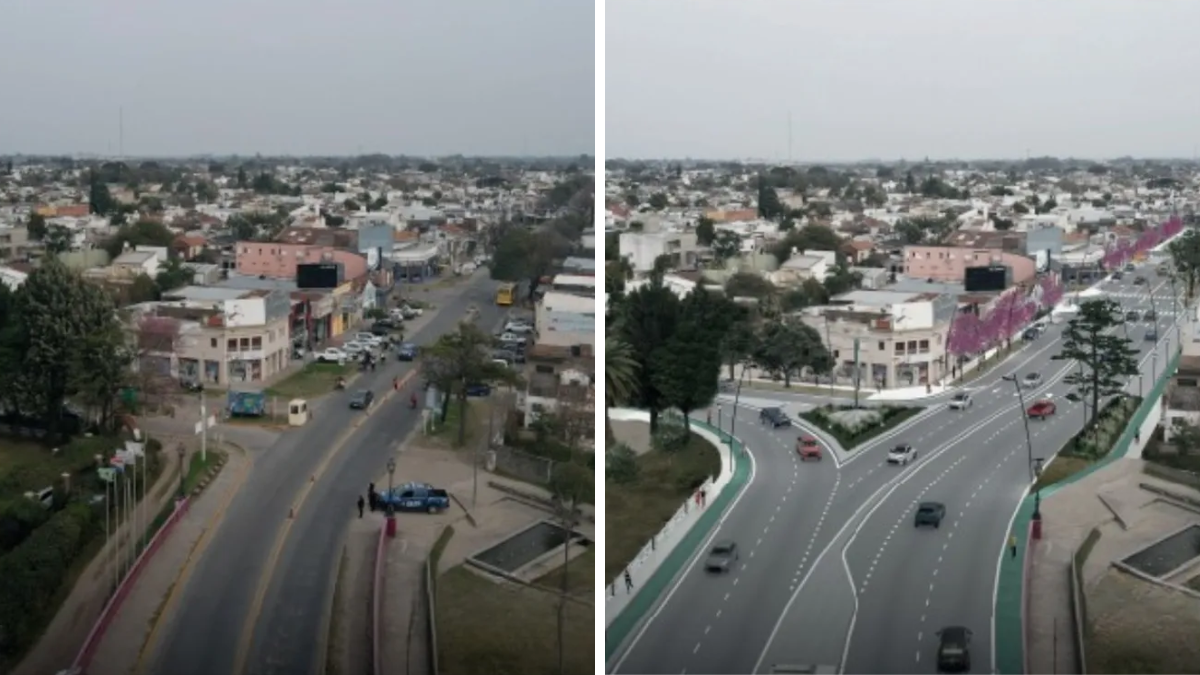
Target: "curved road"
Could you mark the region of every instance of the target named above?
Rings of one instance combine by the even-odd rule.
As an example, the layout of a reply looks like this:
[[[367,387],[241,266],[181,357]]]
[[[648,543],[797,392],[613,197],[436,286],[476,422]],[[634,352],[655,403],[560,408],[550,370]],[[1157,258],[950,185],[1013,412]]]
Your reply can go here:
[[[315,420],[302,430],[286,432],[277,444],[256,458],[256,466],[228,510],[205,555],[201,557],[182,594],[174,616],[167,619],[150,672],[195,675],[237,672],[239,650],[249,646],[244,672],[259,675],[271,673],[318,673],[323,666],[316,657],[325,637],[325,616],[345,523],[351,518],[356,498],[376,476],[395,446],[415,427],[419,416],[409,409],[404,391],[387,402],[378,402],[370,416],[339,445],[339,441],[362,412],[350,411],[336,394],[317,407]],[[405,339],[422,345],[453,329],[473,304],[479,308],[479,323],[487,329],[500,320],[504,311],[494,305],[494,284],[483,274],[465,282],[462,294],[444,304],[426,326]],[[290,507],[330,452],[337,451],[326,472],[318,477],[291,527],[263,598],[261,615],[251,616],[259,585]],[[389,360],[385,367],[361,377],[351,388],[370,388],[381,396],[391,385],[392,377],[415,370],[415,364]],[[420,476],[397,476],[397,480],[420,480]]]
[[[883,435],[838,466],[833,462],[799,464],[794,454],[795,429],[777,431],[761,427],[753,411],[739,411],[737,435],[748,445],[756,466],[751,480],[709,539],[734,539],[742,550],[741,562],[728,577],[711,577],[700,568],[707,542],[611,664],[613,673],[696,673],[767,672],[774,663],[844,665],[850,672],[919,672],[932,669],[933,631],[920,629],[922,613],[927,624],[965,622],[975,628],[975,669],[988,670],[993,584],[998,553],[1006,537],[1008,519],[1029,483],[1023,429],[1016,393],[1000,376],[1040,372],[1044,380],[1038,390],[1025,392],[1028,401],[1049,392],[1057,398],[1067,391],[1059,382],[1068,365],[1052,360],[1063,326],[1058,326],[970,386],[976,402],[968,411],[952,411],[936,403],[900,431]],[[1080,409],[1061,400],[1059,416],[1033,428],[1037,445],[1053,453],[1083,423]],[[938,530],[915,532],[911,524],[913,500],[934,499],[948,504],[947,524]],[[911,442],[919,452],[918,463],[906,468],[885,465],[886,449],[899,441]],[[930,584],[941,578],[943,613],[934,613]],[[1145,289],[1126,284],[1112,287],[1113,293],[1145,296]],[[848,631],[853,630],[859,651],[847,654]],[[1164,327],[1170,321],[1161,302],[1158,309]],[[959,528],[961,548],[948,545]],[[942,615],[984,617],[954,620]],[[756,390],[748,398],[772,396]]]

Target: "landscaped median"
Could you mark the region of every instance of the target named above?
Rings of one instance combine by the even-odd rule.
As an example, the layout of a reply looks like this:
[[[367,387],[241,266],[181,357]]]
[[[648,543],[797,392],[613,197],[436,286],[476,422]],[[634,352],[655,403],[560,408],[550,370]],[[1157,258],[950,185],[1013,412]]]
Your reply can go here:
[[[745,453],[742,444],[728,435],[702,422],[691,420],[692,432],[718,448],[721,455],[719,475],[705,482],[706,505],[700,506],[685,498],[689,506],[678,505],[679,510],[664,529],[654,537],[654,546],[648,544],[629,566],[634,584],[632,589],[626,588],[622,571],[617,574],[606,591],[606,659],[611,658],[639,625],[658,599],[674,581],[749,480],[751,463]],[[610,413],[613,420],[648,420],[648,414],[642,411],[615,410]],[[611,522],[606,522],[606,529],[612,530]]]
[[[926,409],[919,407],[891,406],[865,407],[857,407],[832,404],[815,408],[798,416],[835,440],[848,452],[852,452],[877,437],[896,428]]]
[[[995,599],[995,633],[994,648],[997,672],[1006,675],[1018,675],[1025,672],[1022,601],[1024,581],[1023,577],[1030,525],[1034,509],[1034,498],[1031,490],[1019,504],[1010,533],[1017,538],[1018,552],[1016,556],[1002,555]],[[1043,469],[1041,498],[1048,498],[1058,490],[1085,477],[1117,460],[1125,457],[1157,405],[1178,367],[1179,355],[1175,354],[1147,396],[1139,402],[1136,409],[1122,427],[1114,421],[1106,424],[1110,430],[1119,432],[1108,453],[1094,457],[1081,457],[1073,463],[1071,455],[1064,455],[1064,460],[1053,460]],[[1083,452],[1093,452],[1101,446],[1095,446],[1092,439],[1078,445],[1074,439],[1071,447],[1080,447]],[[1073,465],[1068,475],[1056,475],[1063,470],[1055,468],[1061,461]],[[1109,409],[1124,415],[1120,408]],[[996,542],[998,550],[1002,543]]]

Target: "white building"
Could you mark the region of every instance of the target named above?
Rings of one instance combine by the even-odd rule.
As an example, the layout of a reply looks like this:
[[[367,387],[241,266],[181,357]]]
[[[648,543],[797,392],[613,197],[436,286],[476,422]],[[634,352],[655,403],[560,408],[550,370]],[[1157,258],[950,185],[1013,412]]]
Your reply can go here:
[[[538,338],[538,344],[566,347],[574,345],[595,345],[596,319],[596,298],[569,293],[549,291],[539,301],[535,310],[535,327]]]

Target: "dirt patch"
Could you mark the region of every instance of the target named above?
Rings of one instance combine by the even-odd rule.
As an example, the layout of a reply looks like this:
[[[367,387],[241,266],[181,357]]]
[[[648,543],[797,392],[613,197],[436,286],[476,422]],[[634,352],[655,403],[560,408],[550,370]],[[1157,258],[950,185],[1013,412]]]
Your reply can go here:
[[[1194,637],[1200,633],[1200,600],[1178,590],[1145,581],[1114,568],[1109,568],[1101,579],[1086,590],[1091,627],[1087,642],[1088,671],[1094,673],[1177,673],[1200,672],[1200,643]]]
[[[721,460],[717,449],[698,435],[692,434],[685,446],[674,452],[653,449],[636,456],[637,474],[631,481],[620,483],[606,480],[605,559],[606,577],[611,578],[627,566],[642,548],[664,525],[707,477],[718,475],[721,469]]]
[[[476,673],[499,675],[548,675],[561,672],[566,675],[582,675],[595,672],[595,611],[591,606],[573,602],[566,602],[563,635],[564,669],[559,670],[558,614],[559,600],[557,595],[510,582],[496,581],[459,566],[444,573],[438,578],[437,619],[440,672],[444,675],[472,675]]]

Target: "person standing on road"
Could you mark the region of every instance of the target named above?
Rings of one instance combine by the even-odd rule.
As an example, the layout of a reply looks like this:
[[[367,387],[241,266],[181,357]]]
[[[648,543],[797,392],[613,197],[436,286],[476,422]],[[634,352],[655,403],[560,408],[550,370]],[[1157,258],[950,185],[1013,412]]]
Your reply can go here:
[[[1014,534],[1010,534],[1009,541],[1008,540],[1011,555],[1014,559],[1017,554],[1017,539],[1014,532]]]
[[[365,502],[363,497],[360,495],[357,501],[357,506],[359,514],[359,519],[363,518]]]
[[[369,507],[372,512],[375,512],[377,509],[377,497],[374,483],[370,483],[368,489],[368,497]]]

